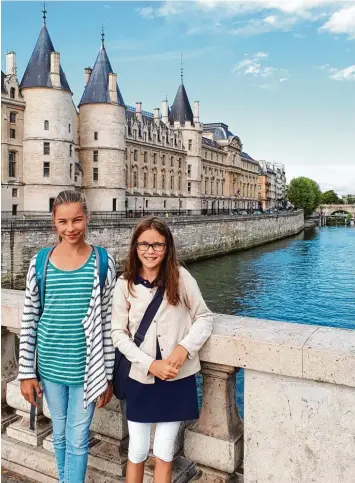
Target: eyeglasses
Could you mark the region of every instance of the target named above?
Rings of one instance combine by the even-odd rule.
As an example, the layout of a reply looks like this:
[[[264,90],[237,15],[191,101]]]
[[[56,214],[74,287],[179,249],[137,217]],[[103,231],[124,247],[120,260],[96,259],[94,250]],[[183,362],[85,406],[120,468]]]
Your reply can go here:
[[[153,251],[160,252],[164,251],[165,248],[167,244],[165,243],[161,243],[155,242],[157,243],[150,244],[146,242],[138,242],[136,243],[138,250],[143,251],[148,251],[151,246],[153,249]]]

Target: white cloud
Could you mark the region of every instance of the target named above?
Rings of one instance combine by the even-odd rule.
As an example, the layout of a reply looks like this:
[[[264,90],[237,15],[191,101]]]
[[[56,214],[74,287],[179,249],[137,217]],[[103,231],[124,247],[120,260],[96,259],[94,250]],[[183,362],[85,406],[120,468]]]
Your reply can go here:
[[[246,58],[242,60],[233,67],[232,71],[240,75],[251,76],[255,78],[259,78],[261,82],[259,87],[265,89],[277,90],[277,86],[281,83],[285,82],[288,78],[289,73],[287,69],[270,66],[265,64],[268,54],[264,52],[258,52],[249,57],[248,54],[245,54]],[[268,83],[264,83],[267,78]]]
[[[355,39],[355,6],[353,6],[348,8],[344,8],[339,11],[334,13],[330,18],[323,26],[320,30],[325,30],[332,33],[341,34],[347,34],[351,39]]]
[[[328,64],[320,67],[321,69],[326,71],[329,73],[330,79],[337,81],[355,81],[355,65],[352,65],[348,67],[341,69],[336,68],[331,66]]]
[[[155,11],[153,7],[151,6],[148,7],[138,8],[135,10],[143,17],[147,19],[152,19],[155,17],[154,13]]]
[[[297,17],[290,17],[278,15],[270,15],[261,19],[251,19],[245,24],[239,27],[234,28],[229,31],[233,35],[246,36],[259,35],[265,33],[271,32],[276,30],[287,31],[291,30],[293,26],[297,21]]]

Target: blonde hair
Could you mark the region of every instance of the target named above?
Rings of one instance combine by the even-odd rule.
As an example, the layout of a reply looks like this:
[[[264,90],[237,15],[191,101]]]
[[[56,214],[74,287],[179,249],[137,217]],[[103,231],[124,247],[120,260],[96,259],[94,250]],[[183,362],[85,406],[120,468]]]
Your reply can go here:
[[[55,199],[53,204],[52,211],[52,217],[54,221],[56,210],[58,207],[64,204],[76,203],[80,203],[86,216],[89,217],[89,212],[87,202],[85,197],[83,193],[79,191],[73,190],[66,190],[59,193]]]

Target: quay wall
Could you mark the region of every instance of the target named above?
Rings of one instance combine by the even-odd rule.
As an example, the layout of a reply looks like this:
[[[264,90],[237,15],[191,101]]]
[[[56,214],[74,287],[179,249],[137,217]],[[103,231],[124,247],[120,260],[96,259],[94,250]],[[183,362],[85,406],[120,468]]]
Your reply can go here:
[[[249,248],[299,233],[304,227],[304,215],[302,210],[297,212],[268,215],[236,216],[226,215],[210,216],[172,217],[166,219],[172,230],[176,242],[179,259],[187,262],[224,254],[233,251],[243,250]],[[10,220],[4,219],[2,223],[2,257],[1,261],[3,288],[24,289],[26,273],[30,259],[40,248],[55,244],[57,239],[50,219],[28,220]],[[112,219],[93,219],[90,223],[88,233],[88,242],[106,247],[116,260],[120,268],[127,254],[132,230],[138,220],[126,219]]]

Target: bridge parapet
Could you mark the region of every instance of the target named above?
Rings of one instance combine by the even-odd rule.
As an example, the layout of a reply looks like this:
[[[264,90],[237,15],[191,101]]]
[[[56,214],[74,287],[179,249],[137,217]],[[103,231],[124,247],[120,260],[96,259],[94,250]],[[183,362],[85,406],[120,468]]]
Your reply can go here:
[[[344,483],[353,483],[355,471],[355,406],[355,331],[215,314],[213,334],[201,352],[203,384],[203,402],[200,420],[182,429],[176,448],[173,481],[181,483],[197,478],[202,483],[242,482],[251,483],[268,481],[276,483],[340,481]],[[37,413],[35,429],[30,429],[28,422],[29,407],[21,397],[16,377],[15,334],[18,334],[24,293],[16,291],[2,290],[2,428],[4,432],[2,444],[2,460],[5,467],[44,483],[57,482],[50,432],[51,428],[48,411],[45,404]],[[109,483],[123,481],[127,456],[127,425],[124,408],[120,402],[113,400],[107,408],[97,410],[93,424],[87,483]],[[240,417],[236,402],[235,373],[244,368],[244,422]],[[151,482],[153,463],[150,458],[146,467],[145,482]]]
[[[345,212],[351,214],[354,218],[355,216],[355,204],[332,204],[330,205],[321,205],[317,208],[316,212],[321,216],[329,216],[335,213],[340,212]]]

